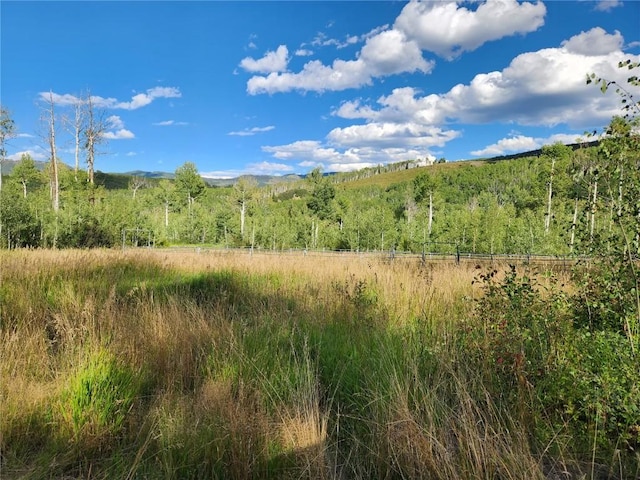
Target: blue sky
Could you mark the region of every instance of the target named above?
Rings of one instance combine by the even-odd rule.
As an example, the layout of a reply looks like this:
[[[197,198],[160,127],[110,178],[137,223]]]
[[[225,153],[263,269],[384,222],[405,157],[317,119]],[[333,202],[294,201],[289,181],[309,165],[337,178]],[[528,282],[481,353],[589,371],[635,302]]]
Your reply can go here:
[[[172,172],[187,161],[195,163],[202,176],[232,177],[244,174],[274,174],[305,173],[320,165],[324,171],[347,171],[401,160],[441,157],[451,161],[527,151],[555,141],[573,142],[586,131],[603,127],[620,108],[616,94],[601,95],[596,88],[584,86],[588,71],[624,82],[627,73],[616,68],[618,61],[630,58],[640,60],[640,1],[577,1],[523,2],[496,0],[465,2],[309,1],[180,1],[42,2],[2,0],[1,7],[0,103],[10,110],[20,132],[7,148],[10,158],[18,159],[26,151],[39,160],[47,160],[45,146],[39,134],[42,97],[52,92],[60,118],[72,115],[72,103],[88,92],[108,120],[107,140],[95,162],[97,171],[124,172],[135,170]],[[74,164],[74,140],[59,121],[58,143],[61,160]]]

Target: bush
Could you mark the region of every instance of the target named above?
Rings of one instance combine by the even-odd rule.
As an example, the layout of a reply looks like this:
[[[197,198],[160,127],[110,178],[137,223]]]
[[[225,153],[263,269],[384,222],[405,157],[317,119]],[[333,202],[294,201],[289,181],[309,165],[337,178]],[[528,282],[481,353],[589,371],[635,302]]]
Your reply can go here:
[[[71,219],[66,225],[62,225],[60,234],[58,238],[58,246],[62,248],[91,248],[110,247],[114,246],[114,238],[106,228],[101,224],[99,220],[92,216]]]

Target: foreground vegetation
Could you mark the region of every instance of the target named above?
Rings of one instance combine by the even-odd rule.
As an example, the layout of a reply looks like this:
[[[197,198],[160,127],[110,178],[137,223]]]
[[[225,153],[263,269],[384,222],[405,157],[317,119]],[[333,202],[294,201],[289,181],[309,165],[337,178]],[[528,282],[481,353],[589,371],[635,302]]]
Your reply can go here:
[[[638,478],[640,474],[640,344],[621,322],[606,323],[606,315],[587,317],[582,309],[585,288],[567,272],[537,272],[505,266],[490,268],[354,256],[327,257],[137,251],[1,251],[0,305],[2,478],[468,478]]]

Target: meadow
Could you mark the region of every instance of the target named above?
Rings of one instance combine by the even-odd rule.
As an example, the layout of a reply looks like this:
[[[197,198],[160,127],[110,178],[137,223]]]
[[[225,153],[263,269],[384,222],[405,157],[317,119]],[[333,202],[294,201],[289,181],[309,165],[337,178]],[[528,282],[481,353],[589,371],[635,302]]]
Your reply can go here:
[[[250,254],[224,251],[146,250],[0,250],[0,435],[0,478],[245,479],[249,478],[368,479],[499,479],[640,478],[640,372],[636,345],[619,331],[590,329],[576,323],[577,289],[570,272],[553,272],[532,266],[476,265],[352,255],[319,256]]]

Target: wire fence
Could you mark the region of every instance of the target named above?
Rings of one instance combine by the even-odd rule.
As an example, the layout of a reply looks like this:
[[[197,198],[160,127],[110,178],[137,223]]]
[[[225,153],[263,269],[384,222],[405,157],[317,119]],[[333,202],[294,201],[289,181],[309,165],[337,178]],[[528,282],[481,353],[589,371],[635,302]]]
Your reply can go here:
[[[583,257],[563,255],[525,254],[508,254],[463,252],[456,249],[450,253],[437,253],[426,250],[420,253],[395,250],[369,250],[365,251],[349,250],[307,249],[294,248],[286,249],[270,249],[246,247],[182,246],[173,246],[171,247],[150,247],[156,250],[164,250],[174,252],[196,253],[205,255],[211,253],[256,256],[290,256],[343,258],[348,257],[376,258],[391,261],[417,260],[425,263],[430,262],[450,262],[458,264],[471,263],[504,263],[527,264],[550,264],[569,267],[574,265],[580,260],[584,260]]]

